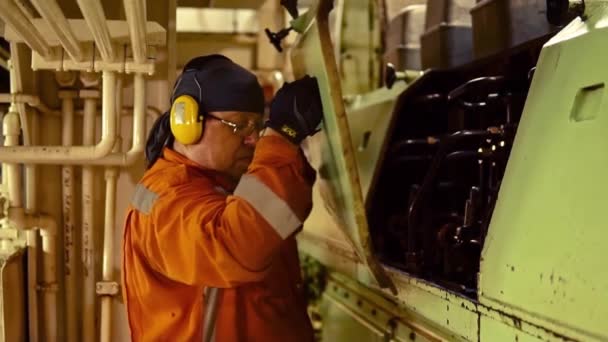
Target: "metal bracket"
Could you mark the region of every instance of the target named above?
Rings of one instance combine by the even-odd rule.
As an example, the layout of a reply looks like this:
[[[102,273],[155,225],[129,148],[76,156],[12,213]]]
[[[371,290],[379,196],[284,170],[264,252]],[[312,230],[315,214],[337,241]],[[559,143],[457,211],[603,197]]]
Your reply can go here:
[[[109,281],[100,281],[102,282],[97,282],[96,287],[96,292],[98,296],[113,296],[111,297],[118,295],[120,291],[120,287],[118,283],[117,282]]]

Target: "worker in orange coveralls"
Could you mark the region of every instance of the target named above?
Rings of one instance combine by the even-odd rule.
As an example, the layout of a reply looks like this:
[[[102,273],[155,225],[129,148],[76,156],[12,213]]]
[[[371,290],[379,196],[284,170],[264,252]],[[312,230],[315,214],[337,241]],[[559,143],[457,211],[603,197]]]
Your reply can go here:
[[[264,102],[263,91],[253,74],[221,55],[196,57],[186,65],[173,91],[170,110],[157,120],[148,138],[146,149],[148,168],[137,186],[127,213],[124,230],[122,287],[133,341],[313,341],[313,331],[307,314],[294,235],[300,230],[312,207],[311,187],[316,176],[299,147],[301,140],[314,133],[322,118],[322,107],[316,79],[308,76],[283,86],[272,101],[268,121],[263,122]]]

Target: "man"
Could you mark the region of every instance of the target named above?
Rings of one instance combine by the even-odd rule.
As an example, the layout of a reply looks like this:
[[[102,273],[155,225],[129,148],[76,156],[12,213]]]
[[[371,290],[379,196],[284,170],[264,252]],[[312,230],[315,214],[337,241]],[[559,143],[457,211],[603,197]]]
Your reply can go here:
[[[187,64],[174,89],[171,112],[165,114],[156,122],[147,142],[148,169],[139,183],[126,217],[123,246],[123,290],[133,341],[203,341],[203,332],[217,341],[311,341],[313,337],[302,289],[295,236],[311,209],[311,189],[315,175],[299,148],[302,139],[314,133],[323,115],[318,87],[315,78],[307,77],[283,86],[272,101],[268,121],[263,125],[264,98],[262,90],[254,75],[223,56],[212,55],[196,58]]]

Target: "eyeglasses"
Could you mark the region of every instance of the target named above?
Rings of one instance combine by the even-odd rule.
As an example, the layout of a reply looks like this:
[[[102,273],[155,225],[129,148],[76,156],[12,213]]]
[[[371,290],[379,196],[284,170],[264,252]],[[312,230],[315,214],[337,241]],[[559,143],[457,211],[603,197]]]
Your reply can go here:
[[[252,121],[248,121],[247,124],[239,124],[226,120],[219,118],[208,113],[206,116],[219,121],[225,125],[231,127],[234,134],[240,137],[247,137],[253,134],[254,132],[259,133],[264,127],[264,123],[260,120]]]

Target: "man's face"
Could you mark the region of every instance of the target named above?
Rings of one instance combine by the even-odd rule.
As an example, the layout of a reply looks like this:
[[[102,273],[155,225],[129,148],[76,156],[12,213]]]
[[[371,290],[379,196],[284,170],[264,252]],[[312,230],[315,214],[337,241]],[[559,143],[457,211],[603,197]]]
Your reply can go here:
[[[226,174],[237,181],[246,171],[252,160],[254,149],[259,137],[259,130],[255,129],[249,135],[245,135],[254,127],[262,127],[263,116],[258,113],[225,111],[227,112],[211,112],[205,119],[205,123],[203,135],[200,141],[196,144],[189,146],[189,158],[204,167],[212,169]],[[237,125],[236,131],[233,124]]]

